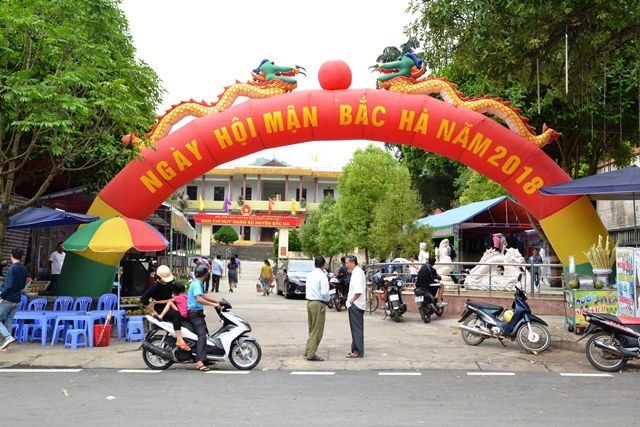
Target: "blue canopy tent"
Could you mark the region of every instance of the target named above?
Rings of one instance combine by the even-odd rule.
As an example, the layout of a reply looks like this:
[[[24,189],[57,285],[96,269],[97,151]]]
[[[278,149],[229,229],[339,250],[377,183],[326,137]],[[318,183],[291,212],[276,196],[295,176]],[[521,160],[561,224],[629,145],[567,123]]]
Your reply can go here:
[[[9,218],[8,229],[15,229],[32,228],[47,227],[65,225],[74,225],[92,222],[100,218],[93,216],[69,212],[58,209],[43,208],[29,207]]]

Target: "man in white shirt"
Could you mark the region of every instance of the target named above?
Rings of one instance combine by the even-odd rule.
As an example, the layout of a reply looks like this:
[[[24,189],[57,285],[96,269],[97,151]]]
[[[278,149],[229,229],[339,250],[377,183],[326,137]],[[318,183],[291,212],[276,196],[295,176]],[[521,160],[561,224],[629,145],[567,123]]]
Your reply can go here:
[[[350,328],[352,337],[351,352],[347,354],[346,358],[362,358],[364,355],[364,315],[366,304],[366,280],[364,271],[358,265],[357,257],[353,255],[347,255],[345,262],[348,270],[351,274],[350,286],[347,301]]]
[[[212,292],[219,292],[219,287],[220,279],[222,275],[223,268],[223,264],[221,260],[221,255],[218,254],[212,261],[211,270],[212,281],[211,285],[212,289]]]
[[[323,361],[324,359],[316,354],[317,349],[322,339],[324,330],[326,309],[326,302],[329,301],[329,287],[327,275],[323,269],[326,262],[325,257],[319,256],[314,259],[314,270],[307,276],[305,292],[307,301],[308,326],[309,335],[305,350],[305,358],[310,361]]]
[[[62,247],[61,241],[57,246],[57,250],[51,253],[48,260],[50,269],[51,281],[49,290],[55,295],[56,293],[58,283],[64,261],[66,255]]]

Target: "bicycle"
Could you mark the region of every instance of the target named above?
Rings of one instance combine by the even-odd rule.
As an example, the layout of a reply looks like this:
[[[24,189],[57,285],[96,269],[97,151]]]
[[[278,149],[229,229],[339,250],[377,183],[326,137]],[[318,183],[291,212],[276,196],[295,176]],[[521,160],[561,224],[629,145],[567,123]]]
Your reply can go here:
[[[374,291],[374,287],[373,283],[367,283],[366,288],[366,309],[370,314],[377,310],[379,303],[379,298],[378,294]]]

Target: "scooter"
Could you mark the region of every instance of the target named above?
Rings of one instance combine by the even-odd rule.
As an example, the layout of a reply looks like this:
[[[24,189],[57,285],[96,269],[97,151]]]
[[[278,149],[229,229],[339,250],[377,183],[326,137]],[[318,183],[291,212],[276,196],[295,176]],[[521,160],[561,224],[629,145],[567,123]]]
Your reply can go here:
[[[434,314],[440,317],[444,314],[444,309],[447,304],[443,299],[438,300],[437,295],[439,289],[441,285],[440,283],[435,283],[430,285],[431,291],[421,288],[415,288],[414,292],[416,305],[424,323],[430,323],[432,314]]]
[[[347,298],[344,292],[343,287],[340,280],[334,277],[329,280],[329,289],[330,299],[328,304],[330,308],[335,308],[339,312],[346,308],[346,304]]]
[[[610,314],[585,312],[583,316],[589,324],[579,341],[593,334],[587,343],[585,351],[588,360],[598,370],[610,372],[619,371],[625,367],[629,359],[640,357],[640,318],[617,316]]]
[[[395,322],[399,322],[401,316],[405,313],[407,308],[405,303],[402,300],[402,289],[404,288],[404,284],[402,280],[396,276],[383,277],[382,273],[377,273],[372,276],[373,283],[379,288],[383,288],[383,293],[381,297],[384,299],[384,307],[385,317],[391,317]]]
[[[483,342],[486,338],[496,338],[504,345],[503,339],[507,338],[517,341],[521,348],[528,352],[535,353],[545,351],[550,346],[550,335],[545,321],[532,314],[528,304],[526,295],[520,288],[516,286],[514,301],[510,310],[504,310],[502,306],[468,300],[464,303],[466,308],[462,315],[458,326],[462,331],[461,335],[466,344],[476,346]]]
[[[229,360],[234,367],[241,370],[250,370],[259,364],[262,354],[262,350],[255,338],[245,335],[252,330],[249,323],[232,311],[232,305],[223,298],[220,302],[221,307],[217,312],[220,317],[221,327],[214,333],[207,336],[206,343],[207,361],[215,363]],[[192,325],[188,320],[183,319],[181,331],[185,341],[192,350],[186,351],[176,346],[176,339],[172,323],[158,320],[147,314],[150,329],[142,343],[142,356],[145,363],[152,370],[165,370],[175,363],[195,363],[197,338]]]

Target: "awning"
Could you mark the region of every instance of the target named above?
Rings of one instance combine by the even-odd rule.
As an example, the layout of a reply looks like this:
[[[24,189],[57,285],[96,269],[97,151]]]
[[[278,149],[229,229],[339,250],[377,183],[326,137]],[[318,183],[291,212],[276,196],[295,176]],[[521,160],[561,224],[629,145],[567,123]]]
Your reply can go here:
[[[74,225],[92,222],[99,217],[63,211],[59,209],[29,207],[18,213],[10,217],[7,228],[9,229],[30,228],[46,227],[66,225]]]
[[[546,195],[587,195],[591,198],[597,200],[640,200],[640,168],[634,165],[624,168],[577,179],[554,185],[540,188],[540,193]]]
[[[186,217],[178,210],[172,205],[166,202],[163,202],[162,206],[170,209],[171,215],[171,223],[173,228],[193,240],[197,239],[196,238],[196,231],[191,225]]]

